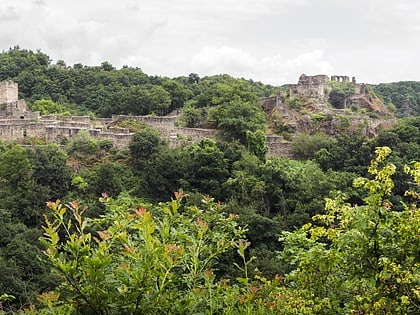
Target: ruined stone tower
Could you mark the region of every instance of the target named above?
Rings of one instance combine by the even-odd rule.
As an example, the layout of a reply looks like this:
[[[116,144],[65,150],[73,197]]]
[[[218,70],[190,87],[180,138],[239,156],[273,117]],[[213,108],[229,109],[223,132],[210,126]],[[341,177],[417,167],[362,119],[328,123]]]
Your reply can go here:
[[[331,89],[330,85],[328,84],[329,78],[327,75],[320,75],[310,76],[303,74],[299,78],[298,84],[294,85],[290,85],[290,98],[299,97],[303,97],[312,98],[316,100],[320,103],[325,103],[325,92]]]
[[[25,101],[18,99],[18,84],[12,81],[5,81],[0,83],[0,116],[5,117],[10,117],[23,119],[26,117],[30,116],[32,117],[38,114],[30,113]]]
[[[17,102],[18,100],[18,84],[12,81],[3,81],[5,82],[0,82],[0,105],[2,105]]]

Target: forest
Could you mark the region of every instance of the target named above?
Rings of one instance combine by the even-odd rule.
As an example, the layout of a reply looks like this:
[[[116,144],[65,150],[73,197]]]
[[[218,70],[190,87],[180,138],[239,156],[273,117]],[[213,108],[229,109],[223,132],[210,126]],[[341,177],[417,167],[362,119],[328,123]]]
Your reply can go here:
[[[25,146],[15,143],[0,142],[0,314],[418,314],[420,310],[420,215],[418,209],[420,195],[420,82],[383,83],[371,87],[383,101],[394,106],[398,122],[390,129],[381,131],[373,138],[366,138],[357,131],[341,130],[332,137],[322,133],[292,135],[293,158],[267,158],[265,133],[269,119],[263,109],[254,105],[258,98],[272,96],[284,88],[224,75],[201,77],[193,73],[184,77],[170,78],[146,75],[141,69],[125,66],[119,70],[105,60],[100,66],[68,65],[62,59],[53,64],[46,53],[14,47],[0,54],[0,81],[13,80],[19,84],[20,99],[25,99],[29,107],[44,114],[109,116],[119,114],[163,116],[173,112],[179,113],[179,124],[188,127],[210,126],[219,130],[219,137],[172,148],[162,139],[157,131],[135,122],[129,126],[135,133],[127,150],[117,151],[111,141],[93,139],[83,132],[64,145],[39,143]]]

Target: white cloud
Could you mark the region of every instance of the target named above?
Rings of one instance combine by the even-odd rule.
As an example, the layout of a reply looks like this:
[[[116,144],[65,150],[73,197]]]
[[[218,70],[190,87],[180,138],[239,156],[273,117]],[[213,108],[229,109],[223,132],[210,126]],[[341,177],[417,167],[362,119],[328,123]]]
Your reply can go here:
[[[192,59],[191,64],[193,68],[197,68],[204,72],[208,72],[214,74],[221,73],[227,69],[239,71],[253,71],[257,65],[255,58],[245,51],[235,48],[224,45],[226,46],[218,47],[209,46],[205,47],[197,54]]]
[[[257,80],[262,80],[267,83],[278,84],[291,83],[285,78],[296,80],[301,73],[314,74],[331,74],[333,68],[329,62],[325,60],[323,51],[319,49],[303,53],[292,58],[285,58],[280,55],[268,56],[262,58],[258,58],[243,50],[226,46],[216,47],[212,46],[208,46],[204,48],[193,57],[191,63],[191,69],[195,69],[199,74],[216,74],[227,73],[234,76]]]

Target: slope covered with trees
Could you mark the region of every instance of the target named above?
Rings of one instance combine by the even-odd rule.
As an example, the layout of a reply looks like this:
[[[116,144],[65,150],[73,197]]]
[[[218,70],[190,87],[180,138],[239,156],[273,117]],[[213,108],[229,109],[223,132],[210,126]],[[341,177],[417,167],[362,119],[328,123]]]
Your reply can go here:
[[[48,100],[60,105],[62,113],[66,111],[75,114],[89,114],[101,117],[109,117],[113,114],[122,114],[145,115],[149,114],[164,115],[176,109],[180,109],[187,105],[194,108],[200,108],[217,105],[236,100],[253,102],[258,97],[268,96],[273,93],[274,87],[250,80],[236,79],[228,75],[219,75],[200,78],[196,73],[185,77],[171,78],[147,75],[141,69],[127,66],[117,70],[110,62],[105,61],[99,66],[85,66],[81,64],[75,64],[69,67],[62,59],[53,65],[48,55],[39,51],[32,51],[16,47],[0,54],[0,81],[12,80],[18,83],[20,96],[37,110],[36,101]]]
[[[371,86],[376,93],[381,96],[385,103],[396,107],[396,115],[400,117],[412,116],[416,116],[420,115],[420,82],[412,81],[404,81],[406,82],[383,83],[376,85]]]
[[[74,201],[63,206],[60,201],[47,203],[51,213],[45,216],[44,234],[41,240],[45,247],[44,252],[55,273],[61,276],[60,286],[39,296],[40,306],[28,313],[55,314],[159,314],[163,313],[256,314],[352,314],[357,313],[418,314],[420,297],[419,290],[418,232],[420,228],[420,215],[415,202],[419,197],[418,189],[406,193],[415,203],[405,204],[401,211],[395,211],[389,199],[394,185],[391,177],[396,171],[395,166],[385,160],[391,151],[387,146],[376,150],[377,157],[370,162],[369,173],[373,178],[356,178],[354,186],[368,190],[360,206],[347,203],[343,193],[327,200],[325,212],[314,216],[313,221],[292,232],[283,232],[279,240],[285,246],[275,254],[278,263],[286,262],[288,269],[284,274],[266,278],[262,272],[252,276],[250,272],[252,262],[258,258],[249,255],[250,242],[244,239],[246,231],[239,227],[236,214],[229,214],[223,206],[209,197],[204,197],[201,206],[184,203],[184,194],[177,192],[172,201],[155,206],[140,204],[135,208],[125,200],[116,201],[104,194],[101,199],[106,206],[104,215],[96,219],[85,216],[86,208]],[[217,276],[220,257],[230,251],[237,251],[238,263],[231,263],[241,274],[237,277]],[[420,166],[418,162],[411,167],[407,166],[404,170],[416,184],[420,184]]]

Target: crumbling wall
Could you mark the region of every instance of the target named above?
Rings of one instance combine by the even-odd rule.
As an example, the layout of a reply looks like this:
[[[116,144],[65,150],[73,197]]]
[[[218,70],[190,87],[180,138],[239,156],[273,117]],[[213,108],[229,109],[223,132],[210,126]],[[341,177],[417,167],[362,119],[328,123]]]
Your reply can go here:
[[[112,115],[112,121],[114,122],[130,120],[141,122],[151,127],[156,129],[160,132],[163,137],[168,137],[174,132],[175,128],[175,124],[177,117],[150,116],[138,116],[116,115]]]
[[[264,110],[266,113],[270,113],[275,109],[279,110],[283,110],[284,108],[284,97],[278,94],[275,96],[269,97],[265,97],[260,99],[259,102],[261,106]]]
[[[22,142],[29,138],[45,138],[45,126],[34,122],[25,122],[9,120],[8,122],[0,122],[0,138],[5,141],[10,142]]]
[[[338,75],[332,75],[331,77],[331,81],[340,82],[350,82],[349,78],[348,76]],[[354,76],[352,79],[353,84],[356,80]]]
[[[326,84],[329,80],[329,77],[326,75],[320,75],[310,76],[303,74],[299,77],[298,84],[290,86],[290,98],[303,97],[316,99],[319,102],[324,102],[325,95],[328,94],[329,90],[331,89],[330,85]]]
[[[182,138],[187,139],[194,142],[199,141],[203,138],[215,138],[217,130],[211,129],[186,128],[184,127],[176,127],[174,131],[178,138]]]
[[[271,158],[274,157],[291,157],[293,156],[292,152],[291,143],[290,141],[286,141],[282,136],[274,135],[266,135],[266,143],[268,148],[268,152],[267,156]]]
[[[54,114],[50,114],[48,115],[44,115],[40,117],[40,121],[56,121],[74,123],[80,123],[89,124],[89,126],[92,122],[90,116],[66,116]]]
[[[136,116],[114,116],[110,119],[97,119],[93,120],[88,116],[72,116],[50,115],[40,116],[40,112],[29,112],[24,100],[18,100],[18,85],[11,81],[0,83],[0,116],[4,116],[9,119],[0,119],[0,138],[6,141],[23,142],[29,138],[36,138],[45,139],[46,143],[61,143],[64,139],[71,140],[82,130],[87,131],[91,137],[99,140],[107,139],[112,141],[117,149],[123,149],[127,148],[132,137],[132,133],[127,128],[113,127],[118,121],[131,120],[138,121],[158,130],[163,139],[167,139],[172,147],[181,146],[207,138],[216,138],[218,130],[210,129],[186,128],[176,126],[176,117]],[[325,83],[330,79],[325,75],[309,76],[301,75],[297,85],[291,87],[290,96],[304,96],[322,99],[331,86]],[[395,119],[366,119],[366,117],[355,117],[349,120],[349,124],[354,127],[363,126],[363,132],[368,136],[382,128],[388,128],[395,123]],[[291,142],[284,140],[282,136],[267,135],[268,157],[291,157]],[[283,106],[283,99],[281,95],[267,98],[260,103],[267,112],[275,108],[284,115],[288,117],[288,109]],[[324,122],[331,131],[342,123],[338,120],[334,121]],[[347,76],[332,76],[333,80],[344,82],[349,80]],[[361,94],[365,89],[365,85],[356,85]],[[355,83],[354,77],[351,82]]]

